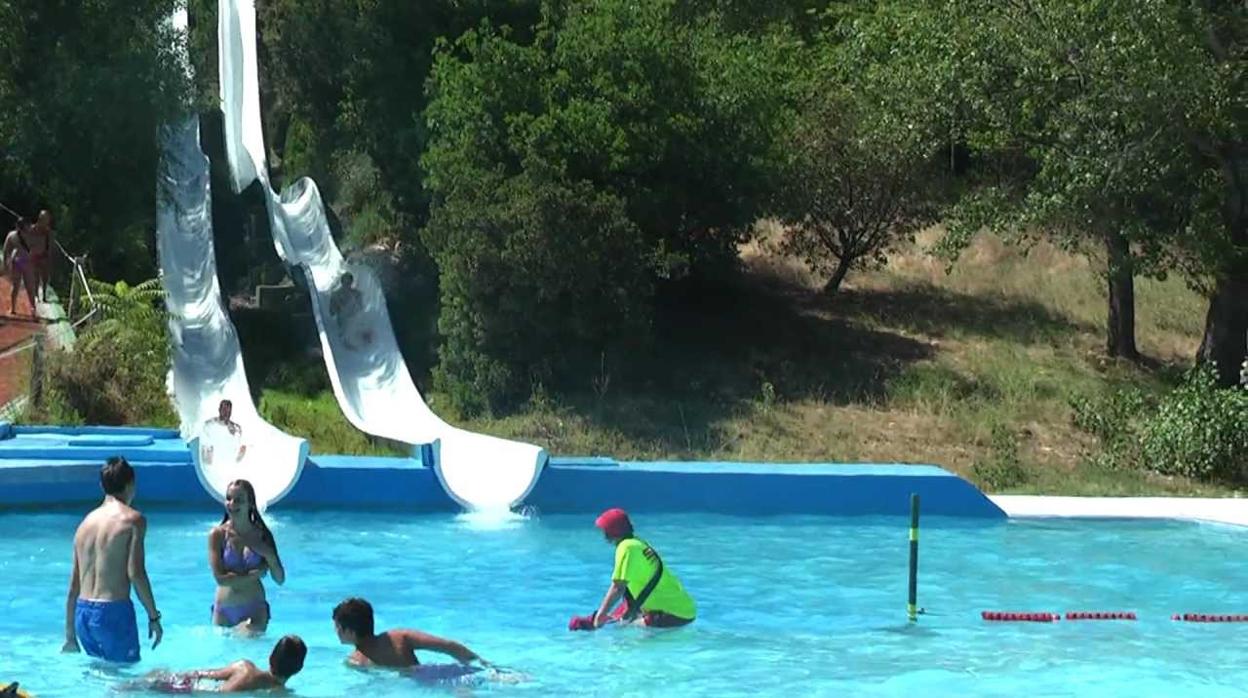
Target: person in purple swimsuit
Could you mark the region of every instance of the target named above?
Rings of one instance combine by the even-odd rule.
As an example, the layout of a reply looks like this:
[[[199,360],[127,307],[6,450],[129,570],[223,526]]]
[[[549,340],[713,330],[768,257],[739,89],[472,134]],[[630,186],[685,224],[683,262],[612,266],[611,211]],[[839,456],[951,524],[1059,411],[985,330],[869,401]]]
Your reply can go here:
[[[226,513],[221,523],[212,529],[209,536],[209,558],[211,569],[218,586],[212,611],[213,624],[232,628],[245,622],[248,631],[264,632],[270,619],[270,611],[261,579],[267,572],[279,585],[285,582],[285,571],[279,556],[274,538],[255,506],[255,491],[248,481],[239,479],[230,483],[226,491]]]

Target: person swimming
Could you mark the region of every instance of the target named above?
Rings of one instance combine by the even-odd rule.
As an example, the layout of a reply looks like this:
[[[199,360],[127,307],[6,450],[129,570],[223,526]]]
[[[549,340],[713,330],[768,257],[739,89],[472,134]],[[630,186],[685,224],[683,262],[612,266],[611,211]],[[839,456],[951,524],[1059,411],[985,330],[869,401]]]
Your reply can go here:
[[[417,667],[420,663],[416,655],[416,650],[426,650],[449,655],[465,666],[475,661],[482,667],[494,666],[460,643],[411,629],[396,629],[375,633],[374,619],[372,606],[363,598],[349,598],[337,605],[332,615],[338,637],[342,644],[353,645],[355,649],[347,660],[355,666],[376,666],[400,668]]]
[[[284,584],[285,573],[273,535],[256,508],[254,487],[246,480],[234,480],[226,489],[226,512],[221,523],[212,529],[209,536],[209,563],[218,586],[212,610],[213,623],[219,626],[234,627],[246,621],[249,631],[264,632],[270,619],[270,609],[261,579],[267,572],[279,584]]]
[[[187,694],[201,692],[236,693],[281,688],[303,668],[307,652],[306,645],[298,635],[286,635],[279,640],[270,654],[268,671],[262,670],[249,660],[243,659],[219,669],[208,669],[174,673],[155,671],[139,681],[123,686],[130,689],[147,690],[170,694]]]
[[[695,603],[674,573],[665,567],[657,552],[646,542],[636,537],[631,521],[624,509],[614,508],[606,511],[596,519],[595,526],[603,531],[605,539],[615,546],[615,561],[611,583],[598,610],[591,616],[573,618],[569,625],[570,630],[595,630],[609,623],[641,621],[646,626],[663,628],[683,626],[692,622],[696,615]],[[622,599],[624,606],[616,610],[616,604]]]

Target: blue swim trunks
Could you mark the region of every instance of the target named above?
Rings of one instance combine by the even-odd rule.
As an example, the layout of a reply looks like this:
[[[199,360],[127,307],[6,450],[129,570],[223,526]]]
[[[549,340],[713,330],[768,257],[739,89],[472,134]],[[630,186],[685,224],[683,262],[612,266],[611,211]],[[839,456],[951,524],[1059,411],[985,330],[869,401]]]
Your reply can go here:
[[[111,601],[94,601],[79,599],[76,604],[74,618],[75,633],[83,650],[89,656],[113,662],[134,663],[140,660],[139,642],[135,612],[130,599]]]

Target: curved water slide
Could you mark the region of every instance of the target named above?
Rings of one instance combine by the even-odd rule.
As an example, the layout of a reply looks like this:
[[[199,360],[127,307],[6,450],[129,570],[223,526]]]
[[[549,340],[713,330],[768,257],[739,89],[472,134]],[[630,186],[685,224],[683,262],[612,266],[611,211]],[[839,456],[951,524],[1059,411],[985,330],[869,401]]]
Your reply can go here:
[[[208,160],[200,148],[198,118],[190,115],[178,123],[163,125],[158,134],[161,155],[157,186],[157,233],[160,274],[167,296],[172,362],[169,380],[183,435],[190,442],[196,471],[203,486],[221,502],[228,482],[240,478],[250,480],[256,492],[257,504],[262,509],[282,499],[297,482],[309,450],[307,441],[285,434],[261,418],[253,404],[244,370],[238,337],[222,301],[215,264]],[[208,421],[218,416],[218,405],[223,398],[233,401],[232,421],[241,428],[234,431]],[[186,16],[184,9],[172,17],[175,28],[186,29]]]
[[[465,508],[478,510],[517,507],[534,486],[548,459],[541,447],[471,432],[449,425],[431,411],[416,388],[395,339],[381,285],[370,268],[347,263],[334,242],[325,213],[325,207],[315,183],[305,176],[276,194],[270,184],[261,122],[256,51],[254,0],[218,0],[219,67],[226,146],[234,189],[238,193],[256,181],[262,182],[272,233],[279,257],[303,274],[307,283],[327,369],[342,413],[357,429],[373,435],[410,444],[433,444],[435,472],[449,495]],[[354,291],[341,289],[344,271],[354,276]]]

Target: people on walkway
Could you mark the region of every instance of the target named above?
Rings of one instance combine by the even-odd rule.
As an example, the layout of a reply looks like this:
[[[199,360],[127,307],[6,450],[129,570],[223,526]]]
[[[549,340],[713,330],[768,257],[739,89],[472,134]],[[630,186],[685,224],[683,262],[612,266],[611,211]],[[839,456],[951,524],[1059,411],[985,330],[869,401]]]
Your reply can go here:
[[[3,243],[3,250],[0,256],[3,260],[3,265],[9,280],[11,289],[9,315],[17,315],[16,305],[20,290],[24,288],[30,305],[32,318],[37,315],[34,291],[37,284],[37,273],[31,255],[32,238],[31,225],[27,220],[20,218],[16,221],[14,229],[7,233]]]

